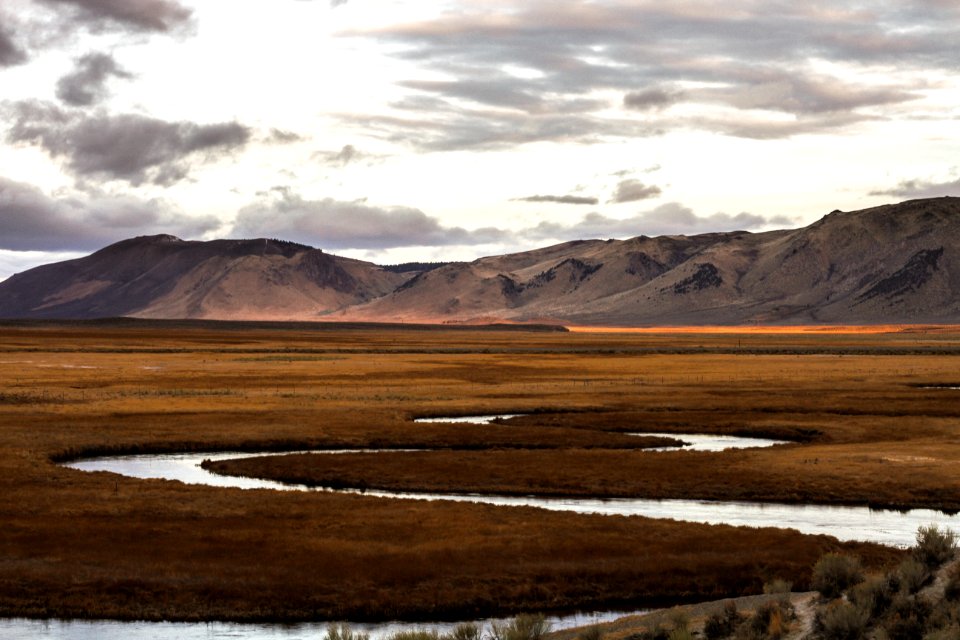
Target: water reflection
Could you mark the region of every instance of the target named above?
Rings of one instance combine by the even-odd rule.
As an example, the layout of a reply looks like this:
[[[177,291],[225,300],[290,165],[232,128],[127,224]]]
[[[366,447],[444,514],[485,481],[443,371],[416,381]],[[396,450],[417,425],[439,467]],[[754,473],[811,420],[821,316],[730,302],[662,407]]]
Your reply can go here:
[[[308,623],[287,625],[275,624],[251,624],[218,622],[202,623],[92,621],[35,620],[15,619],[0,619],[0,638],[7,640],[195,640],[322,640],[326,634],[328,623]],[[451,632],[457,623],[416,623],[389,622],[374,624],[350,623],[350,629],[369,634],[371,640],[382,640],[398,632],[424,629],[441,633]],[[547,618],[551,629],[558,630],[611,621],[626,615],[639,615],[644,611],[579,613]],[[486,629],[496,619],[477,621]]]
[[[683,451],[703,451],[718,452],[735,449],[762,448],[789,443],[789,441],[760,438],[722,435],[704,434],[643,433],[631,433],[626,435],[639,436],[662,437],[678,439],[684,442]],[[678,448],[666,446],[647,449],[645,451],[656,451],[660,452],[676,450]]]
[[[428,417],[415,419],[414,422],[419,423],[461,423],[478,424],[482,425],[487,424],[493,424],[498,421],[520,416],[521,414],[491,414],[489,415],[463,416],[449,417]]]

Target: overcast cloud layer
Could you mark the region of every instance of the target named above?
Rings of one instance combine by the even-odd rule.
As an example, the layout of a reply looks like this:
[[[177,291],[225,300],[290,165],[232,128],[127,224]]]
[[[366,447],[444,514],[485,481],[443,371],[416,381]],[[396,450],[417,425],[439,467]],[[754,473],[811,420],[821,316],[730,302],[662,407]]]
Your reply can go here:
[[[463,259],[579,238],[763,229],[809,223],[833,209],[849,210],[909,198],[960,194],[956,157],[960,156],[960,4],[941,0],[865,0],[855,3],[734,0],[722,6],[706,0],[598,0],[560,3],[546,0],[453,0],[445,3],[276,0],[270,3],[204,3],[197,0],[6,0],[0,7],[0,247],[0,279],[16,266],[15,251],[86,251],[129,236],[162,232],[185,237],[276,236],[374,260]]]
[[[396,138],[408,134],[412,143],[427,148],[489,147],[535,140],[589,141],[619,135],[615,119],[597,116],[599,111],[620,107],[636,116],[619,123],[628,135],[658,134],[666,128],[698,128],[735,136],[766,139],[845,129],[861,121],[885,117],[889,109],[920,98],[926,82],[905,72],[937,68],[946,72],[960,63],[960,51],[953,44],[960,35],[957,4],[933,0],[901,3],[865,2],[844,10],[833,1],[731,2],[720,12],[714,2],[627,2],[567,3],[541,2],[473,4],[471,12],[453,11],[437,19],[357,31],[357,35],[395,42],[404,57],[445,76],[444,80],[410,80],[402,83],[432,101],[433,111],[445,117],[420,123],[391,117],[379,120]],[[832,63],[865,67],[895,66],[899,71],[886,82],[872,82],[825,71]],[[687,111],[682,107],[722,107],[722,109]],[[420,110],[425,101],[409,102],[411,110]]]

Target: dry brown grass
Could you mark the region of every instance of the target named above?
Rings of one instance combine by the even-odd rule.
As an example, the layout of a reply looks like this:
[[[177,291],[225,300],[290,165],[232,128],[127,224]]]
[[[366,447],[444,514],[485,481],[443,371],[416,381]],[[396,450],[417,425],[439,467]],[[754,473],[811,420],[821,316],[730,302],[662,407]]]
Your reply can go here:
[[[71,471],[50,460],[84,452],[285,447],[449,447],[451,451],[421,455],[414,468],[399,453],[363,459],[368,471],[353,457],[324,460],[321,472],[341,482],[400,483],[454,491],[483,479],[462,470],[465,462],[487,472],[503,468],[496,490],[643,496],[643,478],[658,474],[660,495],[804,499],[836,494],[841,501],[860,502],[878,490],[877,469],[900,489],[890,499],[898,504],[957,504],[954,424],[960,408],[952,391],[914,389],[908,384],[954,381],[960,335],[950,332],[874,334],[582,334],[243,327],[135,325],[3,326],[0,338],[0,615],[139,618],[276,620],[469,616],[532,610],[641,605],[759,592],[764,581],[783,575],[802,586],[815,559],[828,550],[857,551],[874,566],[898,555],[870,545],[847,545],[794,533],[469,505],[381,500],[356,496],[224,490]],[[808,440],[790,448],[726,454],[651,454],[626,450],[643,443],[619,432],[638,430],[780,434]],[[411,424],[412,416],[537,411],[551,412],[492,427]]]

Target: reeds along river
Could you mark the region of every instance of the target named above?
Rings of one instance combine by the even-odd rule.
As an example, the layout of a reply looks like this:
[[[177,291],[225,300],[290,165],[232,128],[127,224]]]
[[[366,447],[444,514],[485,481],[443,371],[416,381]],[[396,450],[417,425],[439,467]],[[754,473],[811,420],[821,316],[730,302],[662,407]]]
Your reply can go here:
[[[505,506],[522,505],[569,512],[615,515],[637,515],[705,523],[793,528],[805,533],[831,535],[843,540],[862,540],[897,546],[913,544],[918,526],[936,523],[960,530],[960,517],[930,510],[892,511],[875,511],[865,507],[849,507],[685,500],[612,499],[563,499],[446,494],[422,494],[402,492],[366,491],[365,495],[375,498],[446,500],[478,502]],[[323,636],[326,624],[285,626],[269,625],[89,622],[51,622],[24,620],[0,620],[0,638],[42,638],[53,640],[100,638],[107,640],[123,638],[167,640],[234,638],[253,640],[316,638]],[[86,471],[106,471],[138,478],[158,478],[223,487],[310,491],[327,491],[263,480],[215,475],[199,467],[201,460],[277,454],[221,453],[190,453],[104,457],[71,462],[65,466]],[[683,440],[691,450],[720,451],[727,448],[775,446],[779,441],[694,434],[635,434],[640,435],[663,435]],[[443,631],[448,625],[354,625],[378,638],[406,628],[436,628]],[[616,617],[615,612],[550,619],[555,628],[574,626]],[[433,418],[428,420],[487,423],[505,415],[467,417],[451,419]],[[338,451],[317,451],[318,456],[342,453]]]

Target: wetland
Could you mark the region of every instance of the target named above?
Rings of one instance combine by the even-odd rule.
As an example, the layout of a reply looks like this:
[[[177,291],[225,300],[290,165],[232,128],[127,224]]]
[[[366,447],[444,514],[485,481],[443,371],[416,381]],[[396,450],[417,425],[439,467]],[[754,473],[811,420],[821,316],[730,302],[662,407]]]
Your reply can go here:
[[[858,554],[867,566],[889,566],[903,555],[896,547],[774,527],[688,522],[647,515],[613,516],[469,502],[386,499],[375,492],[532,496],[562,500],[688,500],[930,509],[929,515],[960,508],[958,406],[951,389],[960,342],[951,328],[873,332],[714,332],[584,333],[383,328],[231,327],[128,322],[0,326],[0,467],[2,471],[0,613],[9,618],[273,622],[479,619],[527,611],[626,610],[758,593],[765,582],[786,576],[802,589],[817,558],[828,550]],[[336,456],[294,455],[211,461],[218,472],[289,481],[293,478],[356,492],[243,490],[66,468],[61,462],[94,456],[232,451],[290,451],[341,449]],[[717,451],[648,451],[690,433],[790,441],[773,447]],[[489,424],[412,422],[415,417],[516,414]]]

